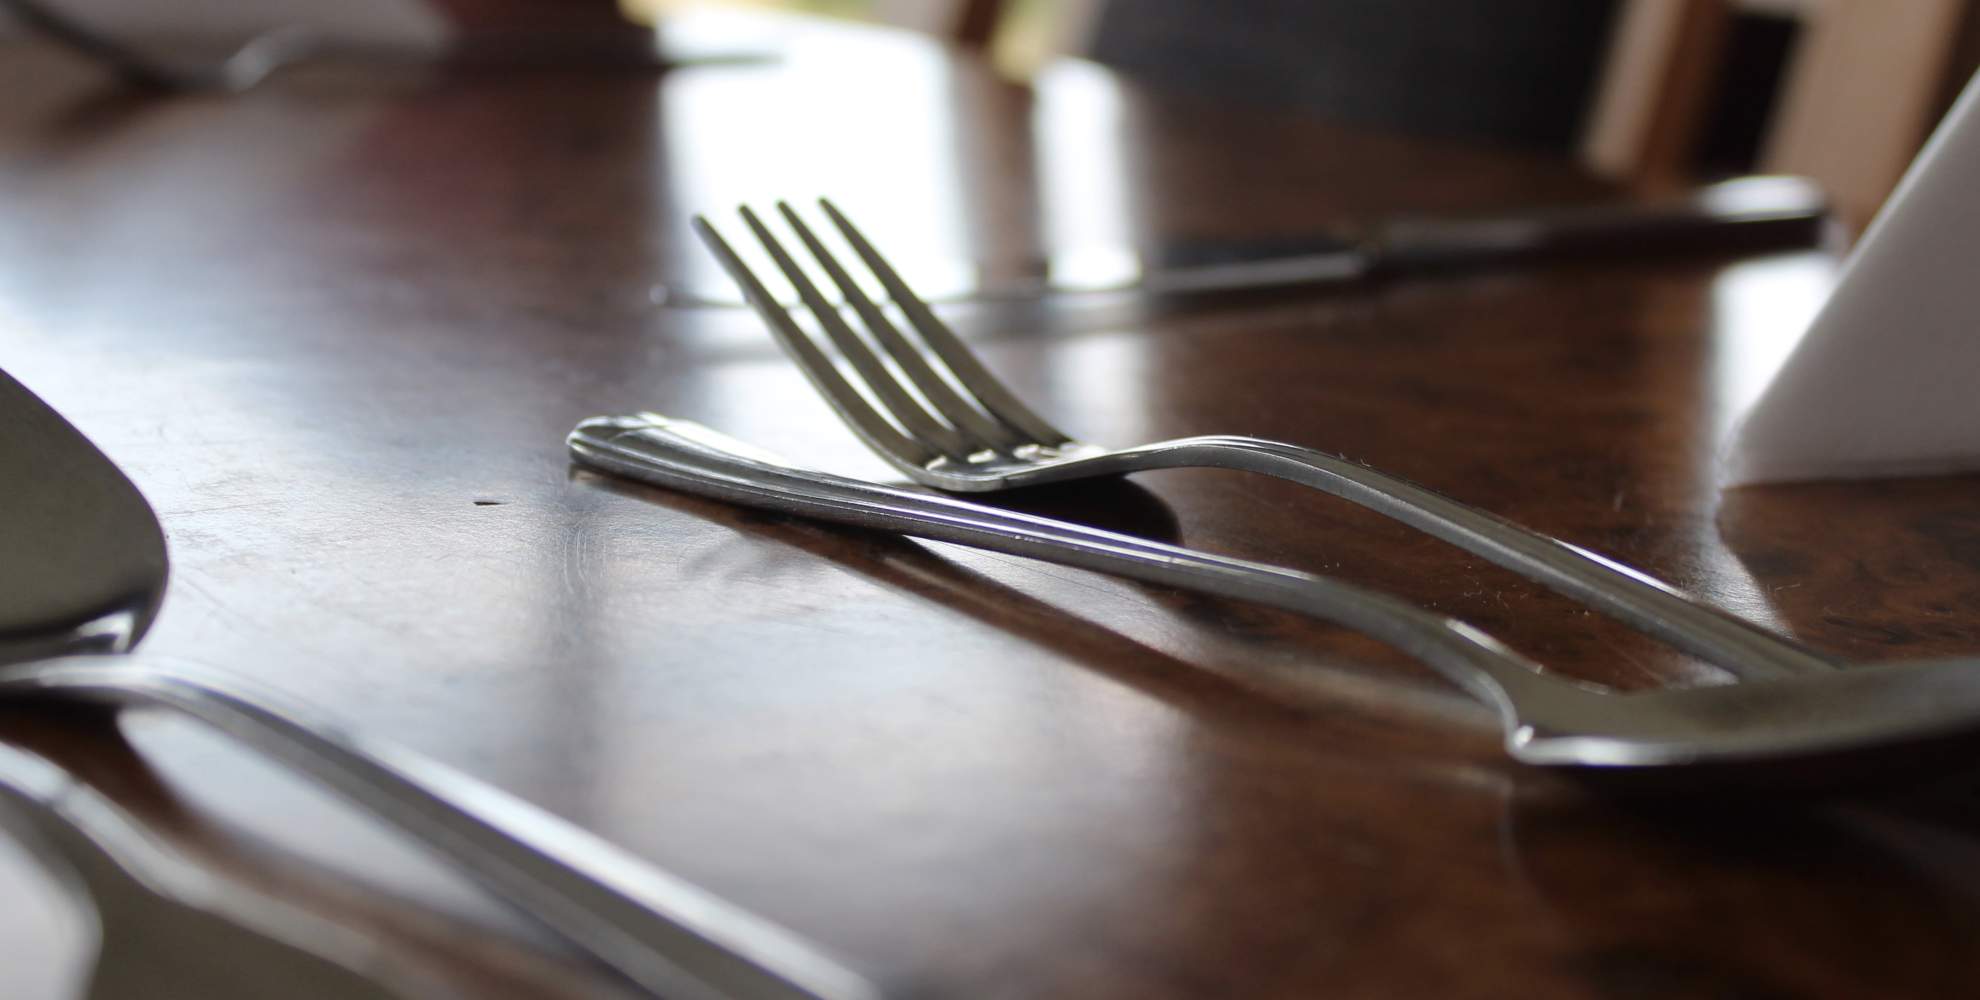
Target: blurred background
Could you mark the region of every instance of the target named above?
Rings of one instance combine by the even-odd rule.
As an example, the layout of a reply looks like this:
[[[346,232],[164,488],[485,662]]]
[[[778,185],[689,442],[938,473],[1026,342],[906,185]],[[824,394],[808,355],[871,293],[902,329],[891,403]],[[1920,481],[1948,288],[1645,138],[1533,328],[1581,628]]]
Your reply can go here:
[[[1227,102],[1298,108],[1329,118],[1387,128],[1574,153],[1599,172],[1650,189],[1750,172],[1805,174],[1829,190],[1845,223],[1860,227],[1884,199],[1929,131],[1980,63],[1980,4],[1966,0],[1200,0],[626,0],[626,13],[649,24],[715,6],[775,8],[890,24],[930,32],[983,51],[1008,75],[1024,79],[1056,57],[1093,59],[1158,87]]]
[[[51,12],[90,31],[150,51],[224,50],[260,33],[300,23],[347,46],[497,58],[521,55],[624,59],[654,52],[652,32],[717,13],[792,13],[896,26],[978,51],[1007,78],[1025,81],[1056,60],[1077,58],[1101,64],[1147,87],[1230,106],[1290,109],[1348,124],[1573,156],[1601,175],[1652,191],[1740,173],[1795,173],[1812,177],[1829,192],[1844,224],[1860,228],[1885,198],[1924,138],[1980,62],[1980,2],[1965,0],[894,0],[9,0],[0,3],[17,20]]]

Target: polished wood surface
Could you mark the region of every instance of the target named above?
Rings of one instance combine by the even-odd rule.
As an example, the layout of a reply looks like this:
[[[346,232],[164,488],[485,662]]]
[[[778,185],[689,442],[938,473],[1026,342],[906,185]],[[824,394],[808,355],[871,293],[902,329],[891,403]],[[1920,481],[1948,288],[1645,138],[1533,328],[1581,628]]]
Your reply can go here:
[[[780,197],[835,196],[894,257],[1018,268],[1045,243],[1284,233],[1396,211],[1449,212],[1612,196],[1563,161],[1468,150],[1146,96],[1099,71],[1071,68],[1021,90],[915,38],[790,26],[785,58],[651,75],[564,69],[438,76],[372,66],[303,71],[241,97],[132,98],[90,69],[30,46],[0,50],[0,365],[60,409],[130,473],[165,522],[174,566],[169,599],[137,655],[211,666],[473,772],[820,942],[900,997],[1939,997],[1971,989],[1980,923],[1980,817],[1964,775],[1914,790],[1910,773],[1842,801],[1649,802],[1617,799],[1506,762],[1490,715],[1390,649],[1285,615],[996,556],[795,522],[572,472],[561,439],[581,417],[651,407],[838,471],[884,476],[742,310],[670,306],[679,288],[722,288],[686,231],[687,214]],[[1044,414],[1082,436],[1115,444],[1189,433],[1250,433],[1338,450],[1657,573],[1712,601],[1852,658],[1980,653],[1980,482],[1970,478],[1718,491],[1712,458],[1729,422],[1828,286],[1833,258],[1809,255],[1609,262],[1169,307],[1117,300],[951,308],[953,319]],[[614,981],[407,846],[265,764],[187,725],[23,703],[5,709],[0,734],[69,764],[198,857],[383,938],[390,957],[478,996],[624,996]],[[1712,679],[1714,673],[1440,543],[1284,484],[1229,473],[1163,473],[1128,488],[1005,498],[1009,502],[1372,583],[1475,622],[1561,672],[1629,687]],[[0,852],[0,991],[6,997],[58,997],[86,954],[87,925],[18,854]]]

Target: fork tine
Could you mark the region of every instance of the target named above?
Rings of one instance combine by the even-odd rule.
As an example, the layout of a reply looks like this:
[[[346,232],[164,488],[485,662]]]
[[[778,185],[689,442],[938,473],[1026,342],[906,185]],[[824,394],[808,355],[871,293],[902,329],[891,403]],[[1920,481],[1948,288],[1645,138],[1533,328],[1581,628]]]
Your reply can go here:
[[[749,303],[808,379],[848,424],[875,449],[902,462],[921,467],[940,457],[937,451],[902,434],[868,404],[864,398],[840,375],[834,365],[797,325],[704,216],[695,216],[692,227],[744,293]]]
[[[931,367],[923,355],[876,306],[789,204],[777,203],[784,218],[868,328],[938,414],[978,445],[976,450],[993,449],[1007,453],[1027,442],[1019,431],[999,423],[959,393]]]
[[[821,199],[819,204],[889,294],[930,349],[946,365],[959,384],[980,401],[986,410],[1039,444],[1055,447],[1072,439],[1036,415],[985,368],[955,334],[935,316],[925,302],[915,295],[865,238],[829,199]]]
[[[974,450],[955,430],[937,421],[905,391],[871,347],[847,324],[837,308],[831,305],[752,210],[746,207],[739,209],[742,218],[832,341],[899,427],[956,460],[966,460]]]

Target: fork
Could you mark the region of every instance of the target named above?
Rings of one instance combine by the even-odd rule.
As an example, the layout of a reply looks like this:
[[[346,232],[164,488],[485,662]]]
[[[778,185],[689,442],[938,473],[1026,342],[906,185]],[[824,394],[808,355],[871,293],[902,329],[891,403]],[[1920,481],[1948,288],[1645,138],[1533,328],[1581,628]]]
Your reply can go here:
[[[828,199],[820,207],[914,331],[919,344],[909,339],[788,204],[777,202],[778,211],[885,355],[849,324],[751,209],[739,209],[744,221],[876,403],[869,402],[703,216],[693,226],[792,359],[848,426],[875,452],[918,483],[950,492],[984,492],[1157,469],[1209,467],[1267,474],[1305,485],[1379,512],[1528,577],[1744,679],[1833,671],[1837,663],[1735,616],[1696,601],[1670,585],[1612,559],[1537,532],[1369,466],[1302,446],[1233,435],[1191,437],[1116,449],[1076,440],[1040,418],[988,370]]]
[[[158,844],[122,810],[45,758],[10,747],[0,747],[0,824],[21,835],[25,846],[49,863],[51,872],[88,898],[95,916],[96,953],[85,996],[93,1000],[146,1000],[184,998],[251,1000],[276,995],[303,1000],[372,1000],[435,995],[436,983],[386,985],[375,957],[375,945],[356,933],[219,879]]]
[[[1956,765],[1970,766],[1971,756],[1945,752],[1980,731],[1980,660],[1958,659],[1853,665],[1848,669],[1735,683],[1624,693],[1555,676],[1476,628],[1388,595],[1333,579],[1016,512],[797,468],[694,423],[643,413],[585,420],[567,438],[571,457],[583,466],[673,489],[766,510],[954,543],[1277,607],[1362,631],[1416,658],[1498,713],[1508,754],[1522,762],[1608,779],[1682,777],[1682,788],[1783,783],[1799,788],[1926,771],[1885,769],[1902,754],[1922,760],[1930,750]]]

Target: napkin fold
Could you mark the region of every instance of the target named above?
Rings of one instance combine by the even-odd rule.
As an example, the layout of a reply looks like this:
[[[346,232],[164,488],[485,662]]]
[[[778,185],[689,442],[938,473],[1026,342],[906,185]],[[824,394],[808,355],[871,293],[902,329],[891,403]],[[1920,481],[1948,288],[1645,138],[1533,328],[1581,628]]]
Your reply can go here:
[[[1726,486],[1772,481],[1933,474],[1980,469],[1980,76],[1975,76],[1933,134],[1843,266],[1831,297],[1735,431],[1723,456]]]

